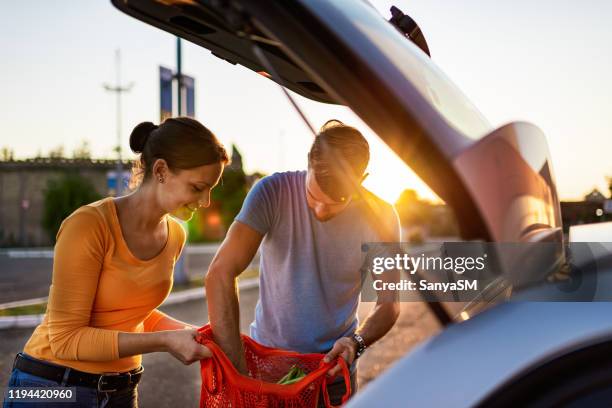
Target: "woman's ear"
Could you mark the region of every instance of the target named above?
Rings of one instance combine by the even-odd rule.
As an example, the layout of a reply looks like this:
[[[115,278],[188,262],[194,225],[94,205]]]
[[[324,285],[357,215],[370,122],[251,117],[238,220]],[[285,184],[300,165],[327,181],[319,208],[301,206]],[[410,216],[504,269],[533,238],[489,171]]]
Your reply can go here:
[[[156,159],[156,160],[153,165],[152,170],[153,175],[158,182],[163,183],[167,177],[169,173],[169,169],[165,160],[163,159]]]

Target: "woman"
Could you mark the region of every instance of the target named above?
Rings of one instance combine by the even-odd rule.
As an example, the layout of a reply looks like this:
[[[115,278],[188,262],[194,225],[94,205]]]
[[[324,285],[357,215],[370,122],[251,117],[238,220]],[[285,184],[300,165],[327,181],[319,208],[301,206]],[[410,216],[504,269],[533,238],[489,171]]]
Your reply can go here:
[[[156,309],[170,293],[174,265],[183,249],[186,237],[183,228],[169,214],[183,220],[189,220],[197,208],[209,206],[211,190],[218,182],[228,158],[226,151],[213,134],[196,120],[181,117],[167,120],[158,127],[147,121],[136,126],[130,137],[130,146],[135,153],[140,153],[139,165],[142,181],[137,190],[126,196],[115,198],[110,197],[81,207],[64,220],[58,233],[54,254],[53,278],[45,317],[16,359],[9,383],[9,387],[44,387],[53,386],[76,387],[76,403],[80,407],[137,407],[137,384],[142,374],[141,354],[165,350],[186,365],[210,356],[209,350],[195,341],[196,328],[166,315]],[[34,401],[31,406],[42,407],[41,401]],[[5,407],[13,405],[5,400]],[[25,407],[23,402],[14,406]]]

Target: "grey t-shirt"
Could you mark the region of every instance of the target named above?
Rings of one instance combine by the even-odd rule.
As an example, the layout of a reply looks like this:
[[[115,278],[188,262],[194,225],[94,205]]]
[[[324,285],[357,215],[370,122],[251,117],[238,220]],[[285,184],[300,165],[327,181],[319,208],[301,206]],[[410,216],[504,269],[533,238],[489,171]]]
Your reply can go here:
[[[357,311],[363,274],[367,273],[365,254],[361,249],[362,243],[384,241],[369,221],[371,217],[365,209],[366,204],[374,208],[378,215],[375,223],[388,225],[396,241],[400,240],[398,219],[393,207],[364,189],[363,199],[354,199],[344,211],[324,223],[316,219],[307,205],[305,189],[306,171],[274,173],[258,181],[249,193],[236,220],[265,235],[261,245],[260,270],[260,298],[256,307],[255,318],[250,327],[250,336],[263,345],[306,353],[326,353],[340,337],[352,335],[358,325]]]

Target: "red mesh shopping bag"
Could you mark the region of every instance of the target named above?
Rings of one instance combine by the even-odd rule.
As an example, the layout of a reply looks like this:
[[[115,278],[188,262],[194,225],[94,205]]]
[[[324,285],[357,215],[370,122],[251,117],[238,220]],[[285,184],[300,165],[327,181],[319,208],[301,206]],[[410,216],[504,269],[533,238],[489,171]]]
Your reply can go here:
[[[347,391],[342,400],[344,404],[350,395],[350,375],[346,362],[341,358],[331,363],[323,363],[324,354],[304,354],[266,347],[256,342],[246,335],[242,335],[249,377],[239,373],[219,346],[214,343],[210,324],[199,329],[200,336],[198,341],[210,349],[214,357],[201,360],[201,372],[202,380],[200,408],[262,408],[266,407],[277,408],[317,408],[320,393],[323,392],[323,397],[327,408],[331,406],[326,388],[328,380],[326,374],[336,363],[340,362]],[[276,383],[290,370],[293,365],[300,367],[308,375],[294,384],[282,385]]]

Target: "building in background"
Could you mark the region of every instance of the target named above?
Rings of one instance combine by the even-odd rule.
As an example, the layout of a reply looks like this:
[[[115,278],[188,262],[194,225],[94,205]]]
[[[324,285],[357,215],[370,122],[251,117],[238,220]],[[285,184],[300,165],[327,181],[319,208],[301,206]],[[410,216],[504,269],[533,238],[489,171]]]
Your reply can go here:
[[[563,201],[560,203],[561,207],[562,219],[564,231],[568,232],[570,226],[574,225],[587,224],[608,221],[612,221],[612,196],[609,200],[599,190],[595,189],[583,197],[584,201]]]
[[[51,181],[58,180],[67,174],[77,174],[90,181],[99,196],[114,195],[113,186],[109,185],[109,173],[117,170],[117,160],[72,159],[64,158],[37,158],[35,159],[0,161],[0,246],[4,247],[23,246],[48,246],[54,244],[42,224],[44,209],[44,194]],[[125,161],[121,163],[126,173],[131,167],[131,162]]]
[[[36,159],[0,161],[0,247],[26,247],[51,246],[55,243],[43,224],[45,209],[45,193],[53,183],[62,179],[67,175],[78,175],[89,182],[98,197],[116,196],[117,170],[117,160],[108,160],[53,158],[34,158]],[[264,174],[256,173],[248,175],[244,172],[242,156],[236,146],[232,146],[232,163],[224,171],[222,182],[213,190],[211,206],[200,211],[188,228],[191,234],[190,241],[195,242],[217,241],[223,239],[229,225],[239,210],[248,190]],[[127,194],[132,161],[122,161],[123,173],[123,194]]]

